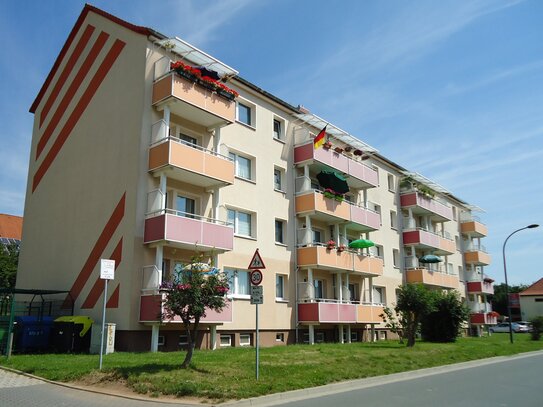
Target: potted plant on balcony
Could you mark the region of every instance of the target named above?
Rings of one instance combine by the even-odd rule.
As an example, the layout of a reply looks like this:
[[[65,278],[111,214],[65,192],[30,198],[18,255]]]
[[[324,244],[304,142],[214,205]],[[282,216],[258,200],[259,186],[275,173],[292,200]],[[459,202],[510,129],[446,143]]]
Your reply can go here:
[[[323,192],[324,197],[331,199],[334,199],[336,195],[335,191],[330,188],[326,188]]]
[[[336,242],[332,239],[327,242],[327,247],[326,245],[327,250],[331,250],[335,248],[336,246]]]
[[[329,149],[332,147],[332,143],[328,141],[327,141],[323,144],[323,148],[328,150]]]
[[[344,198],[344,195],[340,194],[336,194],[334,197],[335,200],[340,203],[343,202]]]
[[[342,148],[338,146],[334,148],[335,152],[340,153],[344,152],[343,151],[343,148]]]
[[[494,281],[494,279],[487,277],[486,277],[482,280],[486,283],[493,283]]]
[[[355,149],[353,153],[356,156],[361,156],[363,155],[363,151],[359,149]]]
[[[342,244],[337,247],[337,252],[339,253],[343,252],[346,248],[346,246]]]
[[[345,146],[344,151],[345,149],[345,152],[349,153],[351,152],[353,148],[350,146]]]

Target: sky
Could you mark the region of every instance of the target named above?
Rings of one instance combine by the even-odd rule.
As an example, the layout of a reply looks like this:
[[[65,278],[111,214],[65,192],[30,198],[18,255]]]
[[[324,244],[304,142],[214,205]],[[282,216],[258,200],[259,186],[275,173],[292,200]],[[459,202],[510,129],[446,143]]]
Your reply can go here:
[[[532,223],[542,224],[540,228],[521,231],[508,241],[506,252],[509,285],[530,284],[543,277],[543,130],[543,1],[471,0],[409,1],[397,0],[220,0],[96,0],[91,4],[134,24],[150,27],[163,34],[182,38],[239,71],[242,77],[291,104],[300,105],[376,148],[387,158],[444,186],[457,197],[486,211],[478,214],[490,231],[483,243],[494,260],[484,271],[499,283],[504,281],[502,246],[509,233]],[[3,167],[0,177],[0,213],[23,215],[31,135],[34,118],[29,109],[84,5],[82,0],[0,0],[0,34],[4,38],[0,69],[0,122],[0,162]]]

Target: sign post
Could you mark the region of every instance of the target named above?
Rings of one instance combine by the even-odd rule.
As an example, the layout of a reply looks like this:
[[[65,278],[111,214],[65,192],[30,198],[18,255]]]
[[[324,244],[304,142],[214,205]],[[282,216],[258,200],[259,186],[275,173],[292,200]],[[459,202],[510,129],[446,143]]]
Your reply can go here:
[[[250,274],[251,288],[251,304],[255,304],[256,308],[255,313],[256,311],[255,321],[256,319],[255,344],[256,353],[255,368],[256,381],[259,379],[259,319],[258,304],[263,304],[263,286],[260,285],[264,276],[260,270],[266,268],[257,248],[247,269],[253,270]]]
[[[100,349],[99,370],[102,369],[104,337],[105,325],[106,313],[107,293],[108,281],[114,279],[115,264],[115,260],[101,259],[100,278],[104,280],[104,295],[103,306],[102,321],[101,336]]]

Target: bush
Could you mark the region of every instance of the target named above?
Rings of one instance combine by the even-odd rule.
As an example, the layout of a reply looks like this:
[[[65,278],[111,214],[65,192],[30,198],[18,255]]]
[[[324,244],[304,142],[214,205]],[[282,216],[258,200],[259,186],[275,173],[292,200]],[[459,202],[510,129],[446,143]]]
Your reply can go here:
[[[427,341],[434,342],[455,342],[459,334],[462,324],[467,318],[469,313],[462,301],[457,293],[451,291],[446,293],[436,292],[432,292],[432,310],[423,317],[421,323],[421,328],[422,338]]]
[[[534,340],[539,340],[543,331],[543,316],[539,316],[532,319],[530,322],[532,325],[531,339]]]

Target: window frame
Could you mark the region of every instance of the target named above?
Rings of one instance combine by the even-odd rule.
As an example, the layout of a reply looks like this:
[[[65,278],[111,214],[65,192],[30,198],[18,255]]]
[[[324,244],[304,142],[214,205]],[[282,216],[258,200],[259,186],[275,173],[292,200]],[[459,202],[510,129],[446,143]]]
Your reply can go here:
[[[275,277],[276,277],[276,282],[275,297],[276,301],[287,301],[287,291],[286,291],[288,279],[288,275],[284,274],[281,274],[277,273]],[[280,281],[281,291],[281,296],[278,295],[278,291],[277,289],[279,285],[278,280]]]
[[[236,100],[236,122],[237,122],[252,129],[256,129],[256,104],[252,103],[245,99],[241,100]],[[248,109],[248,123],[242,120],[240,116],[240,105],[244,108]]]
[[[229,286],[228,297],[236,299],[250,299],[250,285],[251,287],[250,279],[249,270],[242,269],[230,267],[224,267],[224,270],[227,276],[229,282]],[[244,273],[246,276],[246,281],[243,286],[247,288],[246,293],[240,293],[240,288],[242,288],[242,285],[240,285],[240,273]]]
[[[286,245],[285,238],[285,227],[286,223],[285,220],[275,218],[274,227],[274,236],[275,244],[280,245]],[[278,231],[277,227],[279,223],[281,226],[281,238],[279,241],[277,238],[277,231]]]
[[[232,207],[227,207],[227,220],[234,229],[234,236],[238,237],[256,239],[255,226],[255,222],[254,217],[256,213]],[[248,235],[240,233],[239,226],[240,214],[248,215],[249,219],[249,233]],[[231,213],[235,214],[234,215],[234,222],[231,221]]]
[[[240,333],[239,336],[239,341],[240,347],[243,347],[252,346],[252,334],[248,333]],[[243,341],[242,343],[242,337],[247,337],[248,339],[248,341]]]
[[[285,120],[279,117],[274,115],[272,121],[272,129],[273,139],[284,143],[285,141],[285,136],[286,124]],[[277,136],[275,125],[277,122],[279,125],[279,133]]]
[[[234,163],[234,174],[236,178],[255,183],[255,161],[254,157],[235,151],[229,151],[228,156]],[[249,177],[246,177],[241,174],[240,169],[241,169],[240,162],[242,159],[248,161],[249,165],[248,169],[249,173]]]
[[[232,334],[222,334],[221,332],[219,340],[219,346],[222,347],[232,347]],[[228,342],[227,344],[223,344],[223,338],[228,338]]]
[[[285,176],[285,171],[282,167],[274,166],[273,179],[274,190],[278,192],[285,193],[284,184]],[[277,172],[279,175],[279,188],[277,188],[276,175]]]

